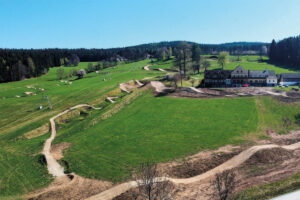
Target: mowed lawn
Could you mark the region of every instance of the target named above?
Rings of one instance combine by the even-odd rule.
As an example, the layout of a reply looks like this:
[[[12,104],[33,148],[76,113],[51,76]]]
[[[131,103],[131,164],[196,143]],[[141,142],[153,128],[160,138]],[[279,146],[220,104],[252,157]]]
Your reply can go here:
[[[129,172],[140,163],[147,160],[151,160],[157,162],[167,161],[194,153],[204,149],[216,148],[228,144],[235,144],[241,142],[241,136],[247,133],[255,132],[257,128],[258,120],[257,112],[254,98],[220,99],[195,99],[164,97],[155,98],[148,91],[145,95],[141,96],[122,110],[108,119],[101,121],[91,128],[74,132],[67,138],[62,135],[57,138],[56,142],[72,142],[72,147],[66,151],[64,159],[68,161],[72,171],[81,175],[93,178],[115,181],[120,181],[126,178]]]

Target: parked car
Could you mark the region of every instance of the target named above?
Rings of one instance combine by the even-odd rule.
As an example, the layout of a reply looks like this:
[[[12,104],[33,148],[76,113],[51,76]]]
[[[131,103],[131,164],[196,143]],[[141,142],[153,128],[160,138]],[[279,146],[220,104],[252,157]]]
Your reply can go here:
[[[241,85],[244,87],[249,87],[249,84],[243,84],[245,85]]]

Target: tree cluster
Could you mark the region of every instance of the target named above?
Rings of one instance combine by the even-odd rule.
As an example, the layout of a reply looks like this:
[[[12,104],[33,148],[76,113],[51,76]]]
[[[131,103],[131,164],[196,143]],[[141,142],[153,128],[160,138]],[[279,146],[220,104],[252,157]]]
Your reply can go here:
[[[300,36],[296,36],[298,37],[290,37],[277,42],[274,39],[272,42],[269,49],[269,55],[270,61],[274,63],[281,64],[293,67],[298,67],[296,68],[300,69]]]

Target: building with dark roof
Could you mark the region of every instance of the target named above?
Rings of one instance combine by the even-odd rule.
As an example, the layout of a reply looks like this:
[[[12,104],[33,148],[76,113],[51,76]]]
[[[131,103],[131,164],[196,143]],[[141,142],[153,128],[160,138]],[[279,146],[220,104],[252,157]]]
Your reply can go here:
[[[278,75],[278,81],[279,85],[287,85],[285,86],[294,85],[299,85],[300,83],[300,73],[283,73]]]
[[[204,73],[204,83],[205,87],[223,87],[230,86],[231,84],[231,74],[232,70],[206,70]]]
[[[277,78],[275,72],[272,70],[270,71],[266,69],[264,70],[257,70],[255,71],[249,70],[248,82],[250,85],[257,86],[273,86],[277,85]]]

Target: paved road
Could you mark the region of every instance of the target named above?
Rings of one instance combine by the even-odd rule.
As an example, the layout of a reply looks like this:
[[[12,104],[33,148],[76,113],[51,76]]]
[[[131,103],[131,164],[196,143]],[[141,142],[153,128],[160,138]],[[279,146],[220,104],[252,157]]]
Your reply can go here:
[[[300,190],[297,191],[293,192],[277,197],[272,199],[269,200],[300,200]]]

